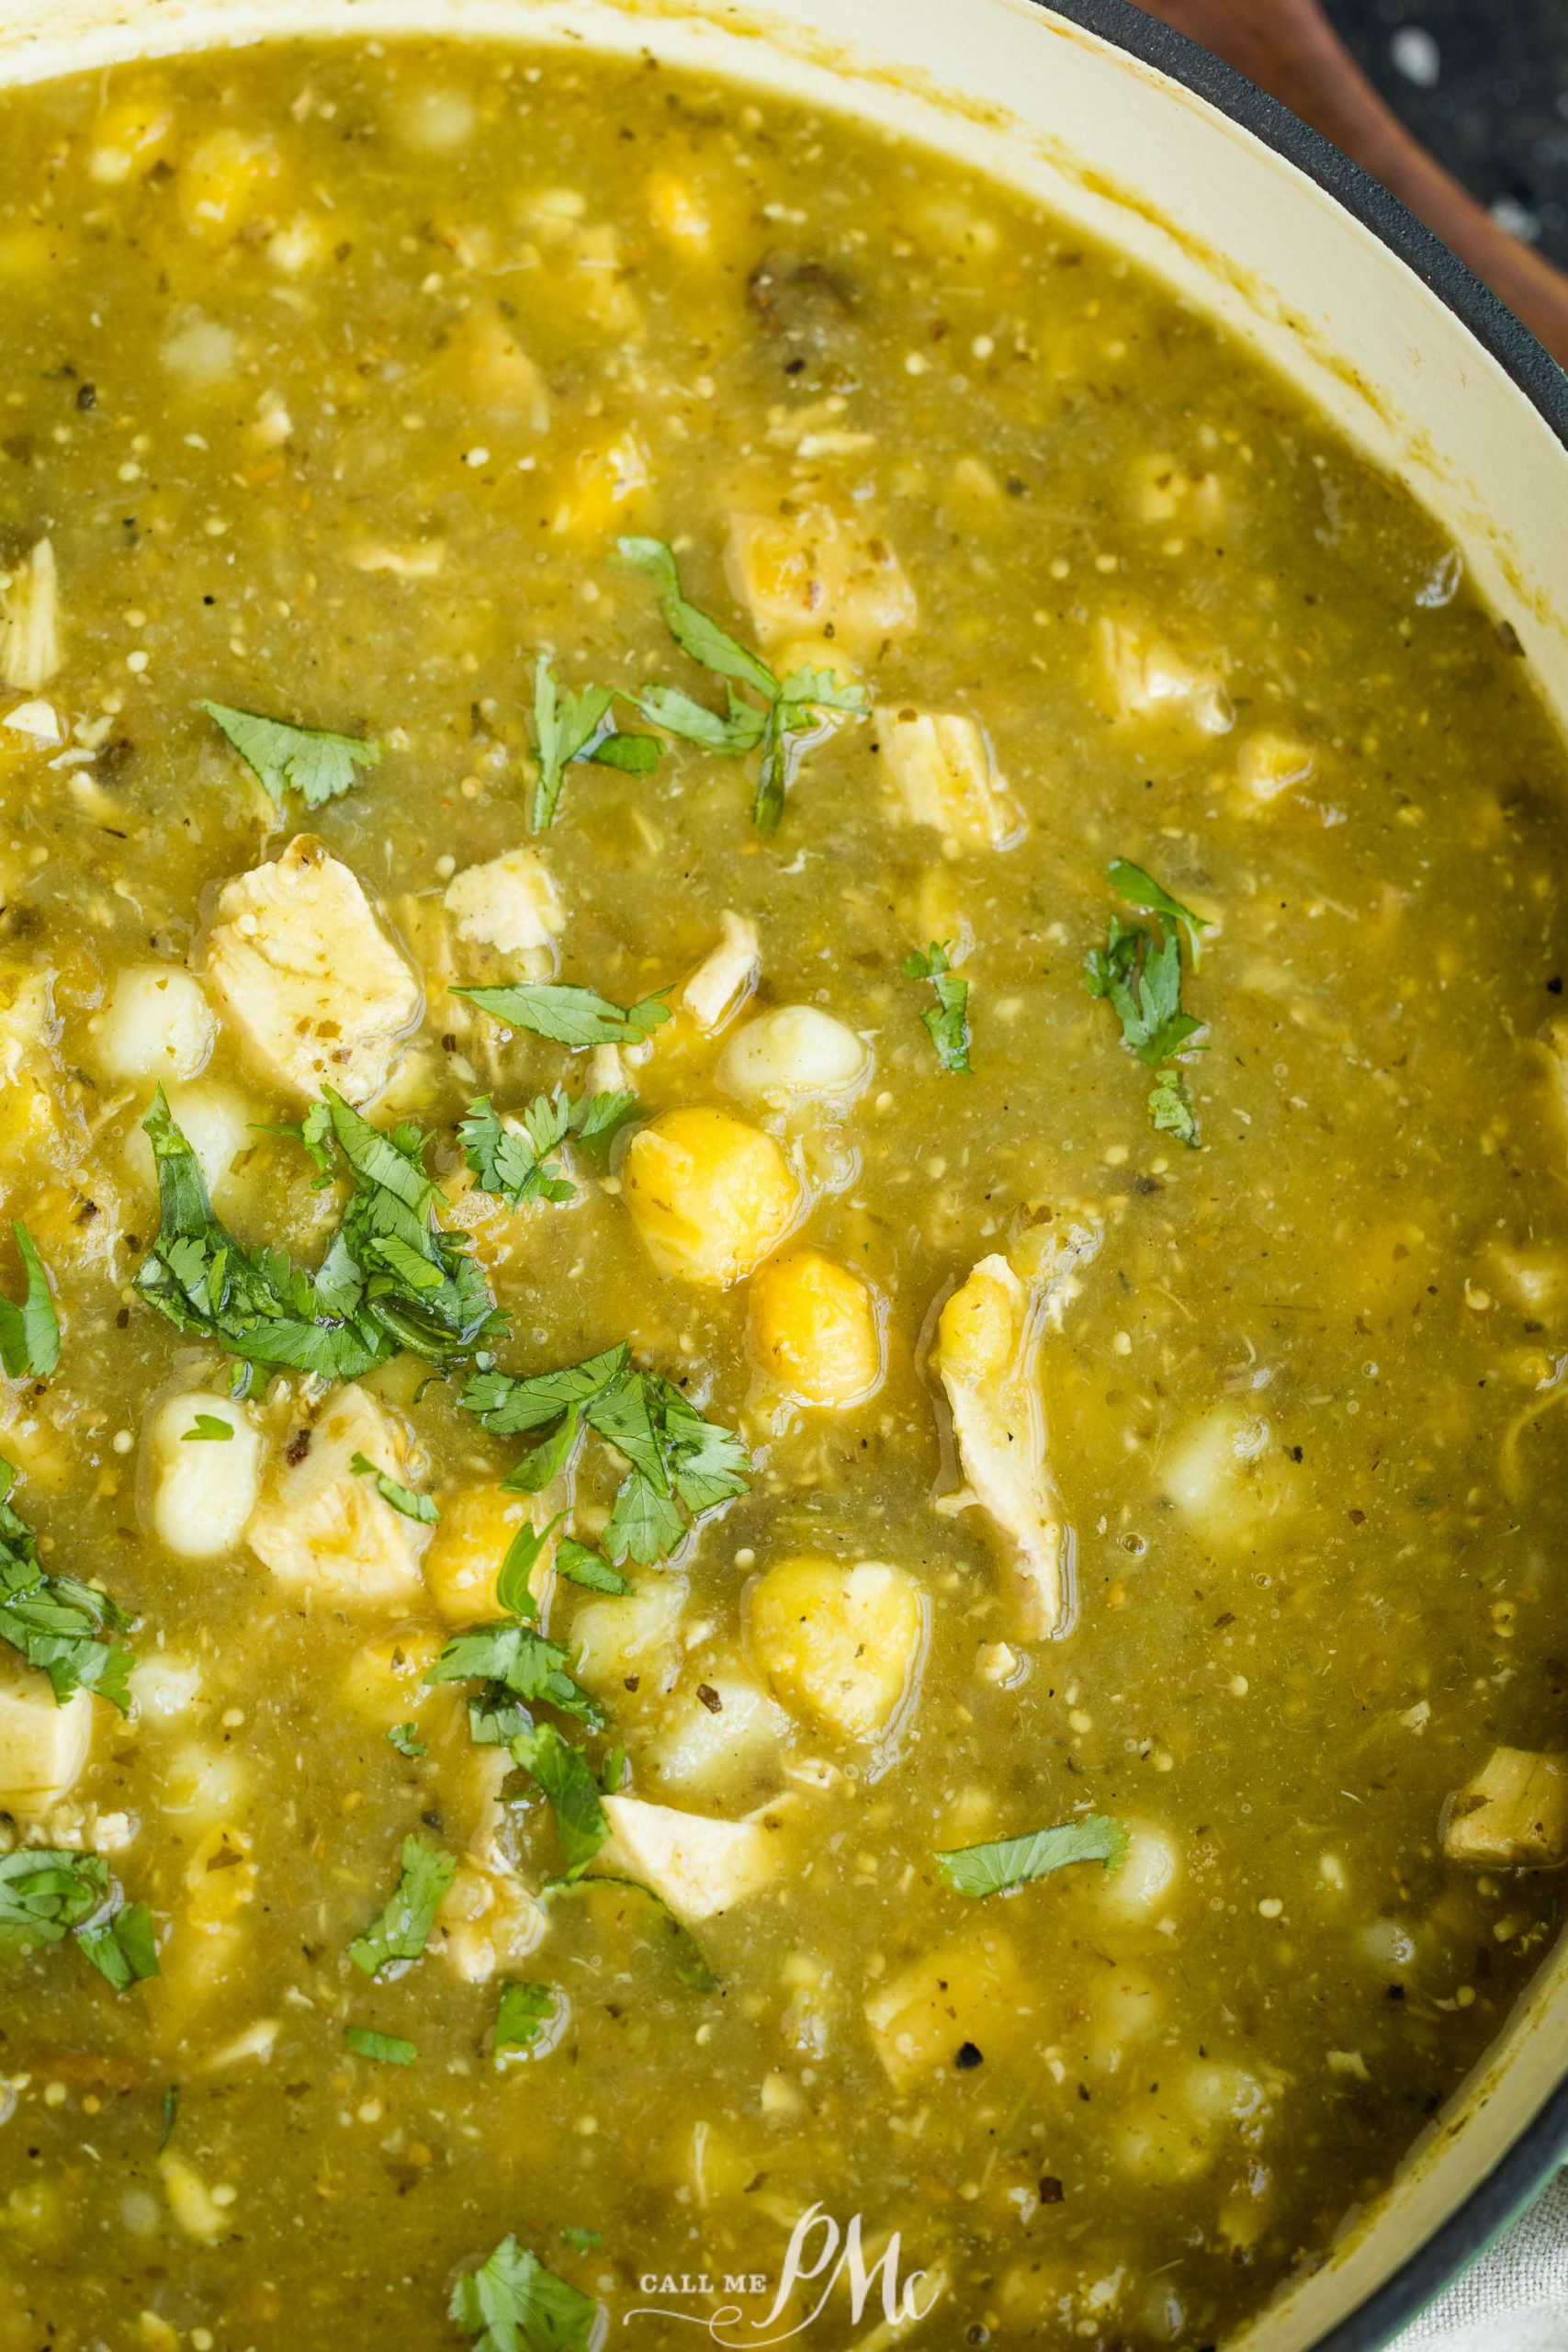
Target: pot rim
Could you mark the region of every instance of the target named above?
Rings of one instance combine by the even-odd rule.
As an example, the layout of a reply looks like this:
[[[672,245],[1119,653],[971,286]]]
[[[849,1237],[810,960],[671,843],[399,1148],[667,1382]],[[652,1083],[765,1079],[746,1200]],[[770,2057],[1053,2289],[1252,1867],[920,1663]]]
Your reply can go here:
[[[1127,0],[1031,0],[1031,5],[1064,18],[1185,87],[1303,172],[1412,270],[1507,375],[1566,448],[1568,445],[1568,376],[1513,311],[1404,203],[1327,139],[1225,62]],[[1563,2074],[1522,2131],[1457,2206],[1387,2278],[1314,2344],[1313,2352],[1380,2352],[1470,2267],[1536,2198],[1568,2157],[1568,2074]]]

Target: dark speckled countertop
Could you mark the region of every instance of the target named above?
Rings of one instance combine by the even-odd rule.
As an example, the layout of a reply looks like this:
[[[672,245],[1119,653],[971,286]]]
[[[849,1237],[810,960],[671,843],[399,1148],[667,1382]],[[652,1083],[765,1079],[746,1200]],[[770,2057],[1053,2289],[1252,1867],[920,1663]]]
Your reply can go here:
[[[1568,0],[1324,0],[1328,15],[1376,85],[1406,124],[1504,224],[1568,267]]]

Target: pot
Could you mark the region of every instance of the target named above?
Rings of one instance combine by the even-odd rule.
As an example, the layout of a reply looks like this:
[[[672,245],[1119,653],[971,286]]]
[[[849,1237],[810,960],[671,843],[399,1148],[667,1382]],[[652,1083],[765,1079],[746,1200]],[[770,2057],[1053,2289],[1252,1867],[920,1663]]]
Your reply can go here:
[[[1352,163],[1224,65],[1119,0],[12,0],[0,28],[0,81],[35,80],[136,57],[299,34],[483,36],[637,51],[865,116],[1029,190],[1082,231],[1122,249],[1246,342],[1420,500],[1448,531],[1491,608],[1513,631],[1560,723],[1568,718],[1568,378],[1463,265]],[[1568,1952],[1548,1959],[1489,2057],[1433,2120],[1386,2196],[1348,2222],[1324,2264],[1280,2293],[1245,2333],[1246,2352],[1375,2352],[1474,2257],[1568,2155]]]

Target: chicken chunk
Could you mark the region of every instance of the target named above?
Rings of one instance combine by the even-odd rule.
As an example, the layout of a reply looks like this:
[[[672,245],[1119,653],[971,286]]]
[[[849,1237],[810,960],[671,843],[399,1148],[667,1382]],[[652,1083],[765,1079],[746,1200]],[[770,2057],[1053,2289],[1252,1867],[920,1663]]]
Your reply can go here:
[[[558,889],[542,858],[535,851],[521,847],[457,874],[446,888],[444,904],[455,922],[458,938],[493,948],[509,956],[550,951],[565,924],[565,910]]]
[[[998,1253],[982,1260],[942,1308],[932,1363],[945,1391],[966,1487],[948,1505],[955,1510],[974,1502],[988,1515],[1010,1559],[1023,1637],[1042,1639],[1059,1630],[1066,1612],[1066,1532],[1059,1519],[1049,1473],[1040,1374],[1041,1342],[1069,1265],[1095,1247],[1092,1238],[1080,1234],[1064,1245],[1055,1258],[1027,1279]]]
[[[1104,617],[1098,623],[1095,635],[1101,693],[1111,718],[1127,723],[1175,722],[1211,735],[1225,734],[1235,722],[1230,700],[1212,673],[1187,659],[1164,637],[1126,621]]]
[[[468,1855],[460,1862],[436,1914],[434,1948],[464,1982],[482,1983],[516,1966],[541,1940],[547,1925],[543,1909],[516,1873]]]
[[[848,1739],[868,1742],[880,1737],[900,1715],[917,1683],[927,1635],[927,1606],[919,1589],[904,1570],[880,1562],[862,1562],[848,1568],[829,1559],[802,1558],[779,1562],[761,1577],[750,1596],[749,1630],[752,1654],[775,1697],[799,1717]]]
[[[868,1996],[863,2009],[879,2058],[896,2090],[907,2091],[940,2068],[952,2066],[965,2044],[987,2059],[1040,2034],[1032,1984],[1009,1938],[999,1930],[977,1927],[910,1964]]]
[[[934,829],[957,849],[1000,849],[1017,840],[1023,830],[1020,812],[994,763],[988,740],[979,722],[967,715],[924,712],[910,707],[879,707],[874,714],[877,753],[882,772],[895,803],[911,821]]]
[[[414,974],[382,930],[355,876],[314,837],[300,834],[276,860],[236,877],[223,888],[207,943],[207,975],[228,1013],[263,1066],[284,1087],[300,1097],[315,1096],[329,1083],[355,1103],[367,1102],[387,1084],[397,1047],[419,1019],[423,996]]]
[[[694,1107],[666,1111],[635,1134],[623,1163],[622,1179],[627,1208],[649,1255],[660,1271],[712,1288],[726,1289],[749,1276],[786,1236],[801,1210],[800,1189],[778,1144],[767,1134],[717,1108]]]
[[[62,662],[57,567],[51,542],[46,537],[38,541],[0,586],[0,682],[24,692],[36,694],[59,670]]]
[[[19,1661],[8,1649],[0,1649],[0,1807],[31,1814],[56,1802],[74,1786],[86,1762],[92,1736],[92,1702],[87,1690],[78,1690],[62,1705],[57,1702],[47,1677]]]
[[[599,1856],[604,1868],[649,1884],[680,1917],[694,1922],[728,1911],[771,1883],[783,1864],[783,1803],[762,1807],[735,1821],[671,1808],[634,1797],[612,1795],[603,1801],[614,1834]]]
[[[1450,1801],[1443,1831],[1444,1852],[1450,1860],[1483,1867],[1544,1866],[1568,1860],[1568,1754],[1533,1751],[1499,1746],[1483,1767]]]
[[[911,629],[919,616],[915,594],[895,554],[875,532],[818,505],[770,514],[740,514],[732,519],[727,554],[727,571],[735,598],[747,608],[762,642],[773,646],[807,635],[829,637],[832,645],[850,656],[874,654],[886,640]]]
[[[330,1395],[315,1421],[298,1430],[270,1469],[246,1533],[255,1555],[287,1586],[315,1592],[330,1606],[406,1608],[424,1594],[420,1565],[429,1531],[382,1499],[374,1476],[353,1469],[355,1454],[402,1485],[413,1476],[408,1440],[400,1423],[363,1387],[349,1383]]]
[[[761,968],[757,925],[730,910],[721,916],[722,937],[680,990],[680,1002],[703,1033],[714,1035],[731,1020],[756,986]]]
[[[0,968],[0,1091],[6,1107],[0,1136],[0,1178],[9,1178],[25,1168],[32,1173],[40,1155],[57,1165],[69,1153],[80,1150],[86,1140],[80,1114],[67,1104],[55,1044],[60,1027],[54,1012],[51,974],[41,970],[13,967]]]

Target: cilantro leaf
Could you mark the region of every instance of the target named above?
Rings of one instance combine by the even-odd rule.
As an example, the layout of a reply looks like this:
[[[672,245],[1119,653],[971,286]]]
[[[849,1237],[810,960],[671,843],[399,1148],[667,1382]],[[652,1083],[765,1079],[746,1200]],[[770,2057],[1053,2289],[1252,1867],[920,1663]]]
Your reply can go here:
[[[903,969],[909,978],[931,981],[937,1001],[919,1016],[933,1043],[942,1069],[964,1074],[970,1071],[970,1038],[967,1006],[969,985],[952,970],[946,944],[932,942],[927,952],[914,951],[906,960]]]
[[[356,1378],[393,1352],[389,1335],[361,1312],[364,1283],[312,1280],[279,1251],[243,1249],[214,1216],[195,1152],[175,1122],[160,1086],[142,1125],[152,1143],[160,1192],[160,1229],[133,1280],[136,1292],[180,1329],[215,1340],[246,1363],[279,1366],[314,1374],[324,1380]]]
[[[560,1539],[556,1555],[555,1565],[558,1574],[577,1586],[614,1596],[623,1596],[635,1592],[635,1585],[594,1550],[569,1535]]]
[[[1075,1821],[1017,1837],[933,1854],[939,1875],[956,1892],[976,1899],[1005,1893],[1077,1862],[1100,1861],[1110,1870],[1118,1867],[1128,1845],[1128,1832],[1122,1824],[1103,1815],[1089,1815]]]
[[[1089,951],[1083,980],[1090,996],[1109,1001],[1122,1024],[1124,1048],[1157,1074],[1147,1099],[1150,1122],[1156,1131],[1173,1134],[1191,1148],[1199,1144],[1198,1127],[1180,1072],[1168,1066],[1201,1037],[1206,1024],[1181,1005],[1183,934],[1187,938],[1194,971],[1199,967],[1200,933],[1209,923],[1176,900],[1139,866],[1120,859],[1106,869],[1114,887],[1134,905],[1156,916],[1154,927],[1126,923],[1119,915],[1111,917],[1105,946]]]
[[[510,2233],[483,2263],[457,2278],[447,2312],[457,2326],[475,2337],[474,2352],[588,2352],[599,2308],[592,2298],[548,2270],[529,2249],[522,2247]]]
[[[825,729],[824,710],[863,717],[870,707],[864,688],[840,680],[829,670],[803,665],[781,679],[769,665],[683,595],[674,552],[663,542],[645,537],[623,537],[617,542],[618,560],[652,581],[666,627],[678,647],[700,665],[726,681],[726,709],[717,713],[675,687],[649,683],[628,698],[646,718],[672,734],[724,756],[741,757],[761,747],[761,753],[752,807],[753,822],[764,833],[776,829],[799,752]],[[762,698],[760,709],[738,694],[737,685],[747,686]]]
[[[612,689],[592,684],[577,694],[560,691],[548,658],[541,653],[535,665],[534,745],[537,769],[531,807],[531,829],[536,832],[549,828],[557,815],[568,767],[574,763],[592,763],[633,773],[650,773],[658,764],[660,746],[650,737],[615,733],[607,716],[615,695]]]
[[[547,1881],[539,1891],[541,1902],[592,1895],[613,1889],[623,1894],[634,1894],[656,1913],[658,1928],[668,1948],[677,1981],[688,1989],[705,1993],[721,1990],[723,1981],[696,1939],[659,1893],[643,1882],[605,1871],[590,1875]]]
[[[48,1275],[25,1224],[13,1219],[12,1230],[22,1262],[26,1284],[24,1300],[19,1306],[0,1294],[0,1363],[8,1377],[46,1376],[56,1369],[60,1357],[60,1330]]]
[[[488,1430],[500,1435],[521,1434],[553,1422],[563,1413],[584,1405],[620,1377],[629,1363],[629,1345],[624,1342],[574,1365],[536,1375],[519,1376],[484,1370],[470,1376],[459,1396],[459,1403],[478,1415]]]
[[[159,1972],[152,1915],[144,1904],[127,1904],[103,1857],[82,1849],[22,1849],[0,1858],[0,1951],[74,1938],[85,1957],[118,1993]]]
[[[509,1744],[513,1759],[531,1775],[547,1800],[553,1813],[570,1880],[580,1876],[612,1835],[595,1778],[583,1755],[551,1724],[536,1724],[516,1734]]]
[[[200,705],[279,808],[289,787],[299,790],[308,807],[314,808],[348,791],[356,781],[355,768],[378,765],[382,754],[376,741],[300,727],[203,699]]]
[[[133,1984],[158,1975],[159,1966],[152,1913],[144,1903],[122,1904],[107,1919],[75,1930],[79,1950],[116,1992],[127,1991]]]
[[[219,1416],[197,1411],[191,1427],[182,1433],[182,1442],[231,1442],[235,1434],[232,1423]]]
[[[426,1745],[418,1737],[415,1724],[412,1721],[389,1727],[386,1736],[389,1741],[400,1754],[412,1760],[424,1757],[428,1752]]]
[[[400,1876],[394,1893],[372,1923],[348,1945],[348,1958],[367,1976],[375,1976],[381,1969],[417,1961],[423,1953],[441,1902],[456,1872],[456,1859],[427,1838],[412,1834],[402,1841]]]
[[[465,1629],[450,1637],[423,1679],[431,1685],[465,1680],[481,1681],[488,1689],[479,1703],[494,1713],[506,1696],[524,1702],[524,1714],[531,1704],[545,1703],[595,1728],[602,1728],[605,1719],[599,1702],[568,1673],[568,1650],[518,1618]]]
[[[504,1979],[492,2035],[492,2062],[499,2072],[514,2062],[517,2053],[526,2052],[537,2042],[544,2030],[555,2018],[557,2007],[556,1996],[548,1985],[523,1980]]]
[[[576,2252],[588,2252],[597,2250],[604,2243],[603,2232],[576,2225],[564,2225],[559,2233],[562,2242]]]
[[[376,2030],[350,2024],[344,2027],[343,2039],[345,2046],[355,2054],[381,2063],[405,2066],[412,2064],[418,2055],[416,2046],[409,2040],[385,2034]]]
[[[454,987],[450,992],[473,1003],[502,1023],[578,1050],[604,1044],[639,1042],[671,1017],[668,1007],[657,994],[625,1009],[585,987],[556,982],[523,982],[491,987]]]
[[[496,1594],[498,1605],[506,1613],[523,1619],[536,1619],[538,1612],[529,1580],[546,1543],[563,1515],[558,1513],[542,1530],[525,1521],[509,1546],[497,1578]]]
[[[520,1114],[521,1134],[505,1125],[487,1096],[476,1099],[458,1129],[467,1162],[482,1190],[494,1193],[516,1209],[537,1198],[558,1204],[573,1197],[577,1188],[551,1164],[551,1157],[569,1136],[577,1136],[586,1148],[602,1156],[622,1125],[637,1112],[637,1096],[622,1090],[573,1099],[558,1084],[549,1096],[538,1095]]]
[[[440,1516],[438,1509],[433,1499],[406,1487],[381,1471],[362,1453],[356,1451],[351,1457],[350,1468],[355,1475],[371,1476],[382,1499],[400,1515],[428,1526],[436,1523]]]
[[[96,1588],[43,1569],[33,1532],[7,1500],[16,1475],[11,1465],[0,1459],[0,1637],[48,1676],[57,1703],[63,1704],[78,1688],[92,1690],[127,1713],[131,1651],[105,1637],[129,1626],[129,1617],[109,1597]]]
[[[1201,933],[1212,926],[1211,922],[1179,902],[1144,869],[1130,861],[1119,858],[1107,866],[1107,877],[1117,893],[1139,910],[1157,914],[1168,924],[1178,925],[1185,933],[1194,973],[1201,967]]]

